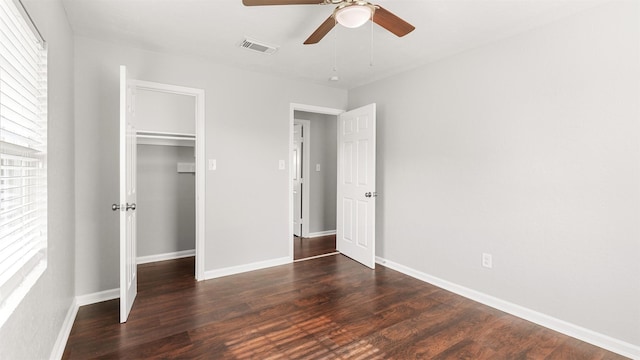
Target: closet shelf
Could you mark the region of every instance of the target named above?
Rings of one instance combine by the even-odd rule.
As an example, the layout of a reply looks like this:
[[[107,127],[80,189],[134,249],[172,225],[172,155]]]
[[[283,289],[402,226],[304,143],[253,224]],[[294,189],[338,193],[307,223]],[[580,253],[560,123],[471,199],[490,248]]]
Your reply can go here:
[[[164,132],[144,131],[137,131],[136,133],[137,143],[144,145],[153,145],[176,146],[182,146],[195,147],[195,134],[173,133]]]

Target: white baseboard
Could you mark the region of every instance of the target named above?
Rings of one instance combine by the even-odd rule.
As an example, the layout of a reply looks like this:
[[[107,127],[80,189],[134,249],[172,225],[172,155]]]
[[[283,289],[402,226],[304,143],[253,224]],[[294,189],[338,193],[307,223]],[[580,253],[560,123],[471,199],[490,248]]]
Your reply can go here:
[[[120,289],[118,288],[103,291],[90,294],[82,295],[76,297],[76,302],[78,307],[82,306],[96,303],[109,300],[115,299],[120,297]]]
[[[591,330],[509,302],[468,288],[436,277],[380,257],[376,257],[376,262],[381,265],[452,292],[467,298],[537,324],[594,345],[633,359],[640,359],[640,347]]]
[[[210,270],[205,272],[205,276],[203,280],[207,280],[246,272],[282,265],[291,263],[292,259],[289,257],[280,258],[263,261],[247,264],[235,266],[219,269]]]
[[[325,231],[309,233],[308,236],[310,238],[320,237],[325,236],[334,235],[336,234],[336,230],[329,230]]]
[[[154,262],[170,260],[187,257],[195,256],[195,249],[187,250],[175,252],[160,254],[146,256],[136,257],[136,264],[142,264]]]
[[[62,358],[67,342],[75,320],[79,307],[76,298],[73,298],[71,305],[68,310],[58,335],[50,356],[50,360],[58,360]]]
[[[334,252],[323,254],[305,258],[299,259],[292,261],[295,263],[300,262],[317,259],[319,258],[337,255],[338,255],[341,253],[336,251],[337,252]]]
[[[80,306],[83,306],[117,298],[120,296],[119,289],[113,289],[105,291],[73,297],[72,302],[68,310],[58,335],[50,356],[50,360],[57,360],[62,358],[72,328]]]

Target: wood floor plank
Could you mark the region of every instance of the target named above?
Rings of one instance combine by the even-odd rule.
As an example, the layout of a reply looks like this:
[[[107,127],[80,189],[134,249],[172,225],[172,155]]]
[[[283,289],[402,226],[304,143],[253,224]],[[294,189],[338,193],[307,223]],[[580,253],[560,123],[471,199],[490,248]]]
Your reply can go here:
[[[96,357],[98,359],[133,359],[170,358],[182,358],[186,356],[191,346],[191,342],[187,333],[183,332],[166,337],[157,339],[141,345],[132,346],[121,348],[115,351]]]
[[[479,338],[499,320],[496,316],[486,311],[472,311],[465,316],[456,320],[452,319],[452,322],[440,330],[424,333],[417,341],[413,340],[406,344],[402,344],[395,347],[390,353],[394,358],[406,358],[413,357],[423,359],[431,359],[443,354],[450,349],[454,349],[460,343],[466,340],[471,339],[475,340]]]
[[[401,359],[598,359],[617,360],[623,357],[480,304],[381,266],[371,270],[343,256],[337,255],[200,282],[194,280],[194,259],[189,258],[142,265],[138,269],[139,293],[127,323],[118,324],[118,300],[83,306],[78,312],[62,359],[180,358],[199,359]]]

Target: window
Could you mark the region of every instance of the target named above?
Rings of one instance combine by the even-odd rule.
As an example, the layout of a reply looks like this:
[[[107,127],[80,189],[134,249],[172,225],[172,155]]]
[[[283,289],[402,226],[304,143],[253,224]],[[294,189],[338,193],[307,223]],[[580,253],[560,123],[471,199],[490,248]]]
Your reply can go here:
[[[45,44],[19,1],[4,1],[0,2],[0,327],[5,322],[44,271],[47,264],[47,128],[47,61]]]

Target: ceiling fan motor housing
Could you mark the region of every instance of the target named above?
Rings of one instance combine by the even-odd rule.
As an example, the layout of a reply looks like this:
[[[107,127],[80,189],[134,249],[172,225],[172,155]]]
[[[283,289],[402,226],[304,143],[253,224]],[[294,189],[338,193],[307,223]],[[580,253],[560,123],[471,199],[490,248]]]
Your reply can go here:
[[[371,19],[375,10],[374,6],[364,1],[362,5],[358,2],[351,2],[353,3],[348,3],[338,6],[334,11],[333,15],[338,23],[349,28],[356,28],[361,26]]]

